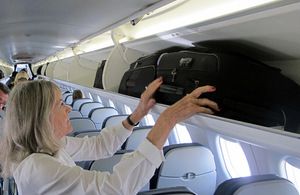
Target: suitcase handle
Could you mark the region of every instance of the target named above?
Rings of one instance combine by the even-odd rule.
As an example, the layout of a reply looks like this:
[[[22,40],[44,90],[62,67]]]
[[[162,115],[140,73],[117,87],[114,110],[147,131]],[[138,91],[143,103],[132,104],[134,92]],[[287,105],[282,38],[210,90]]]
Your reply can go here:
[[[161,85],[158,91],[164,93],[170,94],[183,95],[184,93],[184,88],[180,87],[178,87],[170,85]]]

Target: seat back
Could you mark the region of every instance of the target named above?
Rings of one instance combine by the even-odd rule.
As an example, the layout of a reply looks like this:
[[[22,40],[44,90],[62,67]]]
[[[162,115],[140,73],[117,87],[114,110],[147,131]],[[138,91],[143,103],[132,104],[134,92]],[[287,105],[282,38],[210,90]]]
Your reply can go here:
[[[123,155],[124,154],[129,152],[133,152],[133,150],[118,150],[113,156],[108,158],[102,159],[97,160],[92,162],[91,163],[88,169],[89,170],[93,171],[94,170],[102,172],[107,171],[110,173],[114,172],[113,171],[113,168],[116,164],[120,162]],[[149,182],[140,190],[142,191],[149,190]],[[87,166],[88,166],[88,164],[84,165]],[[85,168],[87,168],[86,166]]]
[[[96,136],[100,135],[100,131],[102,130],[86,130],[84,131],[74,132],[73,136],[79,138],[84,138],[85,136],[90,137]],[[84,169],[88,170],[89,167],[92,161],[75,161],[75,164],[78,166],[82,167]]]
[[[66,92],[62,94],[62,100],[65,102],[67,96],[72,96],[72,92]]]
[[[164,188],[148,190],[146,191],[139,192],[137,195],[166,195],[164,194],[173,195],[196,195],[195,193],[190,190],[190,189],[185,186],[178,186],[176,187]]]
[[[86,102],[80,105],[82,106],[79,107],[79,111],[80,111],[83,117],[88,117],[89,114],[92,109],[97,108],[103,107],[103,105],[99,102]]]
[[[91,137],[100,135],[100,131],[102,130],[86,130],[84,131],[75,132],[73,135],[75,137],[77,137],[82,138],[86,136]]]
[[[112,115],[114,116],[110,116],[105,119],[102,124],[102,129],[109,126],[114,126],[118,124],[124,120],[129,116],[127,115]]]
[[[102,172],[107,171],[112,174],[114,165],[115,165],[120,162],[121,158],[122,158],[123,154],[130,152],[132,152],[132,150],[118,150],[113,156],[108,158],[102,159],[97,160],[92,162],[89,168],[90,171],[94,170]]]
[[[133,129],[132,133],[127,139],[125,143],[124,143],[122,148],[126,150],[136,150],[144,138],[146,138],[146,137],[153,126],[144,126],[140,127],[137,127]]]
[[[299,195],[299,194],[293,183],[288,180],[273,174],[269,174],[265,175],[258,175],[246,177],[236,178],[230,179],[225,181],[218,186],[214,194],[215,195],[246,195],[263,194],[270,195],[268,194],[277,195],[281,195],[285,194],[290,195]]]
[[[95,124],[97,129],[102,129],[102,124],[105,119],[110,116],[114,115],[118,115],[118,113],[116,109],[112,107],[105,107],[101,108],[96,108],[90,111],[89,116],[88,116]]]
[[[69,117],[72,118],[76,118],[83,117],[81,113],[77,110],[71,110],[69,114]]]
[[[86,118],[80,117],[78,118],[70,118],[70,123],[73,128],[73,131],[70,133],[66,135],[71,136],[73,136],[74,133],[79,131],[90,130],[96,130],[96,127],[93,121],[89,118]]]
[[[79,110],[80,107],[83,103],[88,102],[93,102],[93,100],[89,98],[83,98],[79,99],[75,99],[72,103],[71,105],[74,110]]]
[[[185,186],[189,188],[197,194],[206,195],[210,195],[214,193],[216,185],[216,171],[214,158],[210,150],[206,147],[201,144],[197,143],[189,143],[187,144],[177,144],[164,147],[163,149],[166,159],[156,171],[154,176],[151,180],[151,189],[158,188],[162,188],[180,186]]]
[[[67,105],[71,105],[73,101],[73,99],[72,95],[68,95],[65,100],[65,104]]]

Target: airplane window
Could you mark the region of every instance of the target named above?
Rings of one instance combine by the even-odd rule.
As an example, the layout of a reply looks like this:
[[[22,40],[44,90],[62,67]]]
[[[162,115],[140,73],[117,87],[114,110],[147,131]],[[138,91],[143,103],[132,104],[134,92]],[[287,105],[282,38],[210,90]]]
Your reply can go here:
[[[182,125],[178,124],[173,128],[174,132],[177,143],[192,143],[192,141],[189,133],[185,125]]]
[[[114,108],[115,108],[115,107],[114,103],[110,100],[109,101],[109,105]]]
[[[132,112],[132,110],[130,109],[131,108],[126,105],[124,105],[126,114],[131,114]]]
[[[101,103],[102,104],[103,104],[101,99],[97,94],[97,101]]]
[[[88,95],[90,99],[94,99],[93,98],[91,94],[91,93],[88,92]]]
[[[292,165],[290,163],[286,162],[285,161],[285,165],[287,177],[288,181],[289,180],[293,183],[298,190],[299,192],[300,190],[300,168]]]
[[[222,139],[224,138],[220,137],[220,145],[225,164],[226,168],[227,168],[228,172],[232,178],[250,176],[251,174],[248,162],[244,153],[243,150],[238,142],[234,140]]]
[[[156,124],[155,123],[153,116],[151,114],[147,114],[144,118],[145,118],[146,124],[146,125],[150,125],[149,126]]]

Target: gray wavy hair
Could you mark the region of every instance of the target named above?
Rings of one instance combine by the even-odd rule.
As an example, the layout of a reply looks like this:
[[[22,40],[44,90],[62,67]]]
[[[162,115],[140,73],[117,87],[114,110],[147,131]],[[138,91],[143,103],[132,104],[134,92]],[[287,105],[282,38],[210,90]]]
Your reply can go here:
[[[61,142],[54,136],[53,127],[50,121],[50,115],[55,103],[55,94],[61,93],[60,88],[54,83],[50,81],[40,80],[35,81],[31,81],[15,86],[9,95],[6,112],[4,117],[3,136],[1,142],[1,154],[0,154],[2,170],[2,177],[11,177],[16,168],[21,162],[24,159],[32,153],[45,153],[53,155],[62,147]]]

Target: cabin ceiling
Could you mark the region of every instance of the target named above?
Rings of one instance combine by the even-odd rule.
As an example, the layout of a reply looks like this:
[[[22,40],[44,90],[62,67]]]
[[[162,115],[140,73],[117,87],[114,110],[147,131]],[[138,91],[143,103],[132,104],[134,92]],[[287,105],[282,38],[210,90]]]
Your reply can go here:
[[[1,0],[0,5],[0,59],[10,64],[18,63],[22,62],[35,63],[44,59],[70,46],[102,31],[107,30],[112,26],[119,23],[128,17],[128,22],[141,12],[145,9],[151,6],[155,7],[155,5],[167,4],[171,0],[144,0],[140,1],[134,0],[111,0],[107,1],[101,0],[65,0],[61,1],[55,0],[48,1],[38,0],[24,0],[20,1],[8,0]]]
[[[150,33],[151,28],[160,29],[170,23],[170,18],[175,23],[191,12],[200,13],[208,6],[208,10],[214,8],[217,14],[220,4],[235,3],[240,1],[226,0],[211,1],[207,0],[149,0],[145,1],[129,0],[112,0],[108,1],[94,0],[69,0],[59,1],[25,0],[21,1],[3,0],[0,4],[0,59],[12,65],[16,63],[36,63],[44,60],[62,51],[85,41],[93,37],[104,33],[109,36],[106,32],[113,29],[129,37],[139,38],[138,34],[142,30]],[[289,0],[279,1],[272,3],[233,13],[189,24],[190,17],[187,20],[185,26],[151,34],[154,38],[161,40],[161,36],[171,36],[173,40],[164,40],[164,45],[167,41],[176,43],[183,40],[187,43],[204,42],[209,47],[220,47],[220,42],[215,43],[210,41],[221,41],[221,46],[228,50],[228,41],[235,41],[236,45],[230,45],[236,50],[241,51],[241,46],[245,45],[252,50],[245,50],[246,53],[251,53],[254,58],[265,61],[298,60],[300,56],[299,50],[300,46],[300,28],[298,22],[300,15],[300,0]],[[173,1],[179,5],[161,12],[148,15],[137,25],[133,27],[129,21],[159,8]],[[150,48],[155,42],[148,37],[146,44],[137,44],[132,48],[143,51],[143,47],[149,47],[149,52],[154,47]],[[83,44],[78,50],[86,46]]]

